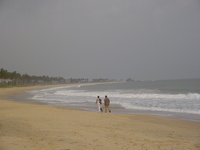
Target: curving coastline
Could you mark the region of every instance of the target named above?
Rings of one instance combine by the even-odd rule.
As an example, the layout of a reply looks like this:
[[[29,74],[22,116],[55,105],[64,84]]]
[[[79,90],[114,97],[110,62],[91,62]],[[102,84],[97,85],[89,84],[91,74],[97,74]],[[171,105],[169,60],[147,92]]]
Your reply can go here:
[[[41,149],[46,150],[53,149],[57,150],[72,149],[80,150],[85,149],[98,149],[96,150],[105,149],[146,149],[150,150],[175,149],[191,149],[196,150],[200,149],[200,123],[173,119],[169,118],[150,115],[118,114],[108,114],[81,110],[70,108],[47,106],[42,104],[23,102],[7,98],[9,95],[21,93],[28,90],[51,87],[54,86],[46,86],[21,87],[5,88],[0,89],[0,146],[0,150],[22,150],[31,149],[29,150]]]

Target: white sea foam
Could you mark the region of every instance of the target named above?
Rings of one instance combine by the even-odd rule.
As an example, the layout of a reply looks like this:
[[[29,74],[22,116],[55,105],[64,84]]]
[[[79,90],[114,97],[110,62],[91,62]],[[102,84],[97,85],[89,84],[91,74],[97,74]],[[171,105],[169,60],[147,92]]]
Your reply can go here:
[[[119,92],[87,92],[79,90],[65,90],[61,91],[57,91],[53,94],[67,96],[91,96],[102,95],[104,96],[109,94],[109,97],[116,98],[132,98],[149,99],[189,99],[187,100],[194,99],[200,99],[200,94],[195,93],[183,94],[159,94],[145,93],[137,94],[125,93],[123,94]]]
[[[65,105],[69,104],[79,106],[77,105],[83,106],[83,105],[87,106],[89,105],[94,106],[95,99],[99,95],[103,99],[107,94],[111,101],[112,107],[117,106],[121,106],[127,109],[142,110],[164,111],[169,112],[189,113],[192,114],[200,114],[200,93],[195,93],[189,92],[173,94],[169,92],[162,92],[157,89],[143,89],[145,88],[137,89],[125,89],[121,88],[117,89],[101,90],[93,90],[91,86],[90,90],[87,85],[81,86],[77,86],[58,87],[40,90],[30,91],[34,95],[31,99],[37,100],[48,104],[59,105]],[[84,86],[87,86],[86,90],[85,91]]]

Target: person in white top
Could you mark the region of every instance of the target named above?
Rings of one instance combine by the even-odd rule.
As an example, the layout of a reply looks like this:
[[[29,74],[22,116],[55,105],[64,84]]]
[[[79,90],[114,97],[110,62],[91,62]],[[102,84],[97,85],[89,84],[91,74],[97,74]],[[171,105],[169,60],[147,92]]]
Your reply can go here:
[[[101,112],[99,111],[103,112],[102,107],[101,108],[102,101],[99,96],[97,96],[96,103],[98,107],[98,111]]]

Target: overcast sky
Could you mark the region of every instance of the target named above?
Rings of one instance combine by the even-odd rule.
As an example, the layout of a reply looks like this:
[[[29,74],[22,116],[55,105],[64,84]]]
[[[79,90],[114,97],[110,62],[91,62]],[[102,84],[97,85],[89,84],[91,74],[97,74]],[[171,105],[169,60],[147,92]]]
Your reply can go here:
[[[26,73],[30,75],[45,75],[57,77],[71,78],[87,78],[92,79],[97,78],[126,79],[130,77],[136,80],[150,80],[171,79],[194,78],[200,78],[200,0],[0,0],[0,68],[3,68],[11,72],[16,71],[22,74]]]

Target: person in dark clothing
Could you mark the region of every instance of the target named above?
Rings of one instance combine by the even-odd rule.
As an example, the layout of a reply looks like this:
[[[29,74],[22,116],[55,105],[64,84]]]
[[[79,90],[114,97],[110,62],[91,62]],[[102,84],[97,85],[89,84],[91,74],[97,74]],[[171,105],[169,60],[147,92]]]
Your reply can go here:
[[[106,96],[105,95],[104,104],[105,114],[107,111],[108,110],[111,114],[110,105],[110,101],[108,97]]]

